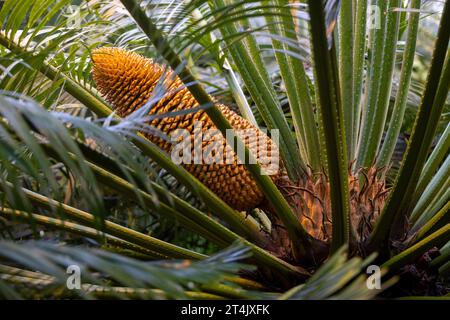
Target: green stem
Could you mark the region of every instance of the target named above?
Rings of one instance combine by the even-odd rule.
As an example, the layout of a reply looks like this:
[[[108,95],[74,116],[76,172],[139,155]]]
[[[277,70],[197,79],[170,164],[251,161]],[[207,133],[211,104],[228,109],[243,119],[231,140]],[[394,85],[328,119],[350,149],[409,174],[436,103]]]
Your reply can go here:
[[[354,100],[353,96],[354,92],[353,86],[354,82],[353,75],[354,75],[353,66],[353,43],[354,39],[353,6],[352,1],[346,0],[342,0],[339,15],[339,65],[340,85],[341,91],[340,95],[342,100],[341,102],[344,112],[344,117],[345,133],[347,149],[347,158],[352,159],[354,152],[354,125],[356,114],[353,106]]]
[[[420,229],[415,238],[415,242],[422,239],[428,235],[432,232],[446,224],[450,223],[450,201],[447,201],[446,205],[437,213]]]
[[[89,294],[101,299],[116,299],[122,297],[126,297],[129,299],[137,299],[148,298],[150,297],[154,299],[167,299],[167,294],[161,289],[134,288],[130,287],[114,287],[95,285],[87,283],[82,285],[81,289],[85,294]],[[15,268],[16,270],[13,274],[7,273],[0,274],[0,279],[10,283],[26,285],[27,287],[25,291],[29,296],[35,296],[35,292],[32,290],[38,290],[40,295],[39,298],[44,298],[50,295],[49,298],[55,299],[55,291],[42,290],[41,288],[47,286],[58,283],[57,278],[43,274],[35,273],[28,275],[16,275],[19,274],[28,274],[28,271]],[[185,291],[184,293],[188,299],[209,300],[215,300],[226,299],[223,297],[208,293],[193,291]],[[73,292],[70,290],[65,290],[62,292],[58,292],[58,296],[56,298],[73,298]]]
[[[301,55],[298,47],[291,44],[298,44],[298,39],[295,30],[295,25],[290,10],[288,1],[284,0],[273,0],[278,7],[271,10],[267,9],[267,15],[268,27],[272,34],[282,36],[283,40],[272,39],[272,44],[275,51],[275,56],[279,65],[282,78],[285,85],[298,145],[303,147],[304,151],[302,156],[313,170],[316,171],[321,170],[320,153],[316,152],[320,147],[314,114],[314,109],[304,66],[300,58],[291,55],[294,53]]]
[[[414,195],[414,199],[418,199],[428,185],[436,171],[439,167],[446,156],[450,147],[450,122],[446,128],[444,132],[436,145],[432,153],[425,164],[423,169]]]
[[[427,208],[430,208],[430,204],[436,199],[440,191],[445,191],[445,186],[449,184],[450,170],[450,155],[449,155],[439,170],[430,182],[419,199],[411,214],[411,218],[414,222],[418,219]]]
[[[322,1],[309,0],[311,31],[315,67],[318,85],[321,111],[320,114],[323,120],[328,164],[328,171],[330,182],[330,193],[332,213],[333,228],[331,250],[333,252],[337,251],[340,247],[348,242],[349,232],[349,226],[348,215],[349,209],[348,176],[347,162],[345,140],[343,131],[344,123],[344,116],[342,106],[339,100],[339,87],[334,48],[329,51],[326,31],[324,9]]]
[[[450,181],[449,179],[442,189],[438,191],[438,192],[431,203],[429,203],[424,212],[418,212],[417,215],[411,215],[410,221],[413,225],[413,229],[419,228],[429,221],[438,211],[444,207],[446,203],[450,200]]]
[[[400,132],[403,119],[407,103],[412,71],[413,67],[420,17],[419,12],[413,11],[409,13],[408,28],[406,42],[402,59],[402,63],[400,79],[394,105],[387,132],[379,155],[377,161],[377,167],[384,167],[388,166],[394,152],[398,136]],[[413,0],[410,5],[410,9],[416,10],[420,9],[421,0]]]
[[[112,236],[99,231],[93,228],[87,227],[71,222],[42,215],[34,214],[2,207],[0,207],[0,214],[7,218],[12,219],[16,218],[25,221],[31,221],[40,225],[53,229],[61,230],[67,232],[95,240],[100,239],[105,242],[104,244],[115,246],[142,254],[151,259],[163,259],[174,258],[174,256],[163,255],[159,253]]]
[[[396,53],[396,47],[398,35],[399,13],[393,10],[400,6],[400,0],[392,0],[388,1],[378,1],[381,12],[381,28],[374,31],[374,41],[373,52],[374,56],[371,61],[369,78],[368,103],[364,118],[360,142],[357,167],[368,167],[373,165],[380,143],[385,125],[389,103],[393,72]]]
[[[450,224],[447,225],[439,229],[427,237],[392,258],[383,264],[381,268],[388,268],[390,273],[407,264],[412,262],[418,258],[433,247],[441,245],[446,242],[450,240]]]
[[[365,98],[366,100],[366,105],[363,110],[363,121],[360,130],[361,130],[358,143],[357,159],[356,168],[371,166],[376,152],[373,142],[369,139],[373,124],[373,120],[377,111],[378,95],[381,83],[380,82],[383,68],[382,67],[384,48],[386,25],[386,14],[388,1],[377,1],[377,7],[380,12],[379,21],[380,25],[375,27],[372,26],[370,37],[371,48],[371,55],[367,73],[368,73]]]
[[[404,232],[403,222],[410,211],[411,200],[433,139],[450,86],[450,54],[447,54],[450,35],[450,2],[446,1],[442,16],[432,61],[424,94],[416,118],[410,143],[407,148],[401,168],[392,191],[371,235],[369,246],[371,250],[381,250],[385,255],[388,250],[388,240],[392,230],[396,230],[395,238]]]
[[[433,268],[438,268],[446,263],[448,263],[449,260],[450,262],[450,240],[449,242],[439,249],[440,255],[431,261],[430,266]]]
[[[213,284],[203,285],[200,287],[201,291],[215,295],[216,295],[230,299],[249,299],[249,296],[245,289],[237,288],[218,283],[219,284]]]
[[[111,235],[150,250],[164,255],[178,258],[201,259],[205,257],[204,255],[176,246],[120,225],[104,219],[103,227],[105,232]],[[69,218],[88,227],[97,228],[100,226],[97,218],[91,214],[76,208],[64,204],[24,188],[22,188],[24,195],[34,204],[49,210],[61,210]],[[0,186],[3,190],[3,186]]]
[[[352,141],[348,149],[353,150],[349,157],[349,161],[353,161],[355,158],[356,147],[358,139],[360,125],[361,109],[361,98],[363,90],[363,81],[366,46],[366,35],[367,13],[368,1],[358,0],[356,5],[355,22],[354,30],[355,30],[353,49],[353,104],[352,102],[353,110],[352,109],[353,117],[353,126]]]

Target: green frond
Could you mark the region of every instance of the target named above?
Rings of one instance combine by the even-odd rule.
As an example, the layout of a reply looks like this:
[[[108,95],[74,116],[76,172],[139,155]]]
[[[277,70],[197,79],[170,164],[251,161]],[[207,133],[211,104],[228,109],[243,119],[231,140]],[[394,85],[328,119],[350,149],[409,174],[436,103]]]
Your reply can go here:
[[[3,286],[16,291],[20,294],[21,286],[25,286],[26,291],[34,290],[35,297],[48,298],[78,297],[83,298],[92,298],[98,295],[102,297],[106,294],[115,298],[126,298],[132,296],[143,299],[188,298],[205,298],[201,288],[203,284],[219,283],[225,280],[226,276],[247,267],[238,262],[248,256],[248,250],[239,246],[223,251],[215,256],[200,262],[191,262],[187,260],[177,262],[165,263],[154,262],[150,263],[137,260],[103,250],[66,246],[62,247],[42,241],[18,243],[4,241],[0,243],[0,256],[3,262],[18,264],[21,268],[4,265],[0,266],[0,272],[2,285],[0,293],[3,297],[11,293]],[[76,266],[80,272],[81,280],[81,290],[71,290],[67,286],[69,275],[67,271],[70,266]],[[247,298],[254,298],[258,294],[242,290],[242,294]],[[188,293],[192,290],[198,294]],[[122,286],[122,290],[116,288]]]

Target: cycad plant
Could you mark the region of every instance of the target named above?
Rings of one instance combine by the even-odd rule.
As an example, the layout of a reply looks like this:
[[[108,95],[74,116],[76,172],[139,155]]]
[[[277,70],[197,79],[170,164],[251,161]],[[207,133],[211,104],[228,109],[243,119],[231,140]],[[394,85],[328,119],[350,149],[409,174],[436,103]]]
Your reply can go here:
[[[425,84],[413,77],[421,21],[427,17],[432,1],[371,0],[247,1],[222,0],[138,1],[5,0],[0,11],[1,78],[0,115],[1,200],[0,295],[7,297],[191,298],[197,299],[241,298],[300,299],[395,297],[430,295],[447,296],[450,265],[449,160],[450,126],[448,122],[450,75],[450,0],[431,15],[440,18]],[[398,142],[409,109],[414,109],[414,124],[397,169]],[[65,268],[79,267],[83,280],[79,291],[71,290]],[[367,270],[380,270],[380,287],[366,282]],[[176,158],[181,144],[183,162]]]

